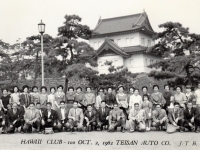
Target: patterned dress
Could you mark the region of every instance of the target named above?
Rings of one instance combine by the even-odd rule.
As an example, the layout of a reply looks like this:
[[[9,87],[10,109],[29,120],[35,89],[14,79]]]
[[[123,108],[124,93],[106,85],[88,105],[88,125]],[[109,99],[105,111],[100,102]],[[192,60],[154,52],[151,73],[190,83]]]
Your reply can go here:
[[[142,103],[142,107],[141,108],[145,111],[146,117],[146,119],[151,119],[152,117],[152,103],[149,101],[145,101]],[[149,117],[149,112],[151,114]]]
[[[65,93],[63,92],[56,92],[55,95],[55,105],[56,109],[59,108],[60,102],[61,101],[65,101]]]
[[[39,101],[41,105],[41,108],[46,108],[46,104],[48,99],[48,95],[46,94],[42,94],[42,92],[39,96]]]

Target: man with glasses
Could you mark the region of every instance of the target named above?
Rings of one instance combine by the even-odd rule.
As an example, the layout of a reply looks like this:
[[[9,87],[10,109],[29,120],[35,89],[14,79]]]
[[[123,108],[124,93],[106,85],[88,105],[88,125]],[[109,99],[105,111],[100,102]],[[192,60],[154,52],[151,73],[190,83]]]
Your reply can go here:
[[[79,131],[81,131],[83,126],[83,122],[84,118],[83,111],[81,108],[78,108],[78,103],[79,102],[75,101],[73,103],[73,109],[72,107],[69,111],[68,117],[68,121],[71,133],[72,132],[74,132],[74,127],[77,127]]]
[[[166,111],[163,109],[161,109],[161,105],[159,104],[157,104],[155,108],[157,108],[153,111],[152,116],[153,119],[152,126],[156,127],[156,130],[159,131],[165,129],[166,129],[167,123],[168,121]]]
[[[23,112],[19,109],[18,108],[18,104],[14,102],[13,101],[12,109],[8,110],[7,117],[8,124],[7,133],[14,133],[15,129],[15,128],[19,128],[21,125],[21,133],[25,133],[23,131],[23,120],[24,122],[23,117]]]
[[[180,104],[177,102],[175,102],[174,105],[174,110],[173,108],[170,112],[169,110],[168,119],[169,117],[169,123],[176,127],[181,131],[179,132],[183,132],[185,129],[183,126],[184,120],[184,116],[183,111],[180,107]]]
[[[37,132],[40,132],[40,117],[39,112],[35,107],[35,103],[32,102],[31,104],[30,102],[29,109],[26,109],[25,112],[24,119],[25,123],[24,124],[23,129],[25,133],[31,133],[32,131],[32,127],[37,129]]]
[[[123,133],[125,132],[126,120],[124,115],[123,110],[119,109],[119,107],[117,103],[115,103],[113,107],[114,107],[114,109],[110,111],[109,120],[109,128],[108,132],[109,132],[113,131],[117,129],[117,127],[121,127],[121,132]]]
[[[134,105],[134,109],[131,110],[129,116],[129,117],[130,133],[134,132],[137,128],[138,131],[145,131],[146,128],[145,123],[146,118],[145,115],[145,111],[142,109],[140,109],[139,103],[135,103]]]

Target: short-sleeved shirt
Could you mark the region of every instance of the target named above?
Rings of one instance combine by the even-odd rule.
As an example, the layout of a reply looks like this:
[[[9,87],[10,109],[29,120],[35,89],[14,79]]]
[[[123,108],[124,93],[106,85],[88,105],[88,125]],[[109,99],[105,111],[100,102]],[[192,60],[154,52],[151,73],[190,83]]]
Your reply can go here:
[[[197,89],[195,92],[196,98],[197,96],[196,104],[200,104],[200,89]]]

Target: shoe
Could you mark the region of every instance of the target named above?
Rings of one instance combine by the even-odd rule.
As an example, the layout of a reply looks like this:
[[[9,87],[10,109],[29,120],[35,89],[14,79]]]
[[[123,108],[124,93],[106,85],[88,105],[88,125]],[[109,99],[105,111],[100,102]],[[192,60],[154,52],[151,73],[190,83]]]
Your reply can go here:
[[[134,129],[130,129],[130,133],[134,132]]]
[[[125,131],[123,127],[121,129],[122,134],[123,133],[125,133]]]
[[[24,132],[22,131],[19,133],[24,134]]]

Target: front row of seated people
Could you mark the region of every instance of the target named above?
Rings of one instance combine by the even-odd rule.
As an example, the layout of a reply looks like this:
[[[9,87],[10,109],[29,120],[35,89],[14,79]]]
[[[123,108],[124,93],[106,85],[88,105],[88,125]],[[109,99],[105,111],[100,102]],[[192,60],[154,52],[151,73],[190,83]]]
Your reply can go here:
[[[198,128],[200,125],[200,106],[195,107],[197,108],[192,107],[192,103],[188,102],[185,109],[181,108],[179,103],[174,103],[174,108],[168,110],[168,117],[165,110],[161,108],[160,104],[155,105],[155,110],[151,113],[149,113],[140,107],[139,103],[134,103],[134,108],[129,113],[127,121],[123,111],[119,107],[117,103],[114,104],[112,109],[107,108],[105,101],[101,101],[101,107],[97,110],[93,109],[92,105],[87,105],[87,109],[84,113],[81,108],[78,107],[78,102],[74,101],[73,104],[73,108],[68,109],[66,106],[65,101],[61,101],[60,106],[57,110],[53,110],[50,102],[47,103],[46,108],[41,108],[41,104],[30,103],[29,107],[24,111],[17,103],[13,103],[12,109],[8,110],[6,115],[0,110],[0,127],[2,127],[2,133],[14,133],[21,126],[21,133],[31,133],[33,127],[39,133],[44,133],[45,128],[52,128],[53,131],[69,131],[73,132],[76,128],[79,131],[85,130],[86,131],[95,131],[98,127],[101,131],[107,127],[109,132],[116,131],[117,127],[121,127],[121,132],[125,133],[126,127],[126,123],[129,122],[130,132],[139,131],[149,131],[151,127],[155,127],[157,131],[166,129],[169,124],[170,124],[177,128],[180,132],[189,131],[194,131],[199,132]]]

